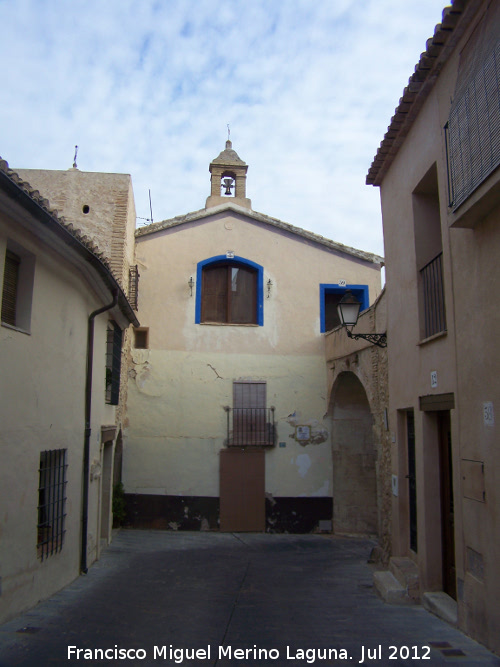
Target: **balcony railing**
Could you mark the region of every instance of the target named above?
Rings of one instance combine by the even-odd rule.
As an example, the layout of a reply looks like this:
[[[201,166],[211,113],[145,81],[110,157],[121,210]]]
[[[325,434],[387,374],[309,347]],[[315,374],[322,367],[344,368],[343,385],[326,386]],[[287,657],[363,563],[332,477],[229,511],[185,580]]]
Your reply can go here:
[[[420,270],[423,302],[424,330],[424,339],[441,332],[446,331],[446,318],[443,281],[442,264],[442,252]]]
[[[234,408],[226,407],[227,419],[227,442],[228,446],[237,446],[241,447],[248,446],[274,446],[276,437],[274,415],[275,408]]]

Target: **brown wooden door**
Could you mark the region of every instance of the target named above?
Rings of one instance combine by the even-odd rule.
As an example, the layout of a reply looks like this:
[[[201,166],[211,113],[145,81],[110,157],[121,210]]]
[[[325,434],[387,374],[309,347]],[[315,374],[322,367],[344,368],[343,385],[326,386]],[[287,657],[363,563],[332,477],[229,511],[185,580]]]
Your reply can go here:
[[[265,451],[247,449],[225,449],[220,451],[220,531],[225,532],[265,532]]]
[[[439,418],[440,462],[441,502],[442,544],[443,578],[443,591],[456,600],[456,579],[455,556],[454,527],[454,506],[452,472],[452,455],[450,411],[438,411]]]

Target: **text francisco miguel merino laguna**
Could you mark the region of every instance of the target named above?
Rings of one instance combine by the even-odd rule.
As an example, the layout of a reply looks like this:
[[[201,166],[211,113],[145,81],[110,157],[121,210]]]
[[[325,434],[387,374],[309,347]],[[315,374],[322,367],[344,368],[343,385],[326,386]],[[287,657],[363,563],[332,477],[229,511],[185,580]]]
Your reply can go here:
[[[211,660],[212,653],[217,655],[218,659],[243,660],[276,660],[282,657],[279,650],[275,648],[260,648],[255,645],[250,648],[235,648],[231,646],[218,646],[214,652],[209,644],[206,648],[177,648],[172,645],[154,646],[148,653],[145,649],[123,648],[117,646],[105,648],[81,648],[74,646],[67,646],[67,660],[143,660],[148,658],[155,660],[169,660],[173,664],[182,664],[186,661],[193,660]],[[357,656],[349,655],[345,648],[310,648],[304,649],[287,646],[283,657],[289,660],[300,660],[311,664],[317,661],[326,660],[348,660],[363,663],[367,660],[376,661],[384,659],[396,659],[401,658],[415,660],[424,660],[429,659],[430,647],[425,645],[419,646],[407,646],[369,647],[362,645]]]

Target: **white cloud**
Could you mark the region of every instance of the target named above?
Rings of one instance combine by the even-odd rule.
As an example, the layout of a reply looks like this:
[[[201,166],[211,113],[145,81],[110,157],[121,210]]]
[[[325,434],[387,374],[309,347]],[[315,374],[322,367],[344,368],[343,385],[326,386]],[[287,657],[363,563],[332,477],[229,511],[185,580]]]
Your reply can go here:
[[[383,254],[379,191],[365,185],[366,173],[414,66],[442,15],[439,0],[421,0],[418,4],[396,0],[315,0],[248,1],[180,0],[73,0],[68,4],[52,0],[3,0],[0,4],[0,33],[4,65],[0,71],[3,104],[0,109],[1,154],[14,167],[65,169],[72,165],[74,145],[79,144],[79,168],[88,171],[126,172],[132,174],[138,216],[149,217],[148,189],[152,192],[154,217],[159,220],[203,207],[209,191],[208,163],[223,149],[229,122],[234,149],[249,165],[247,192],[255,209],[356,247]]]

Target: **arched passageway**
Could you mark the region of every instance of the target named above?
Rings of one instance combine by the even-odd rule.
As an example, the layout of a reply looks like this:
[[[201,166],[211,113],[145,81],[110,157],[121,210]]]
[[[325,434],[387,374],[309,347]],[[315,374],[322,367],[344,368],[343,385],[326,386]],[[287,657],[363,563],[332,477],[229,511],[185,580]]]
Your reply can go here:
[[[376,450],[374,444],[372,415],[364,387],[353,372],[343,372],[338,376],[332,391],[330,410],[332,421],[333,490],[334,496],[334,532],[339,533],[374,535],[378,533],[377,486],[376,469]]]

